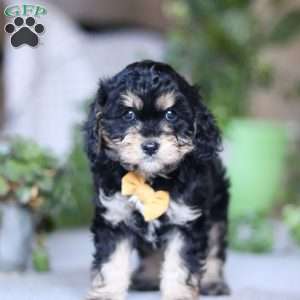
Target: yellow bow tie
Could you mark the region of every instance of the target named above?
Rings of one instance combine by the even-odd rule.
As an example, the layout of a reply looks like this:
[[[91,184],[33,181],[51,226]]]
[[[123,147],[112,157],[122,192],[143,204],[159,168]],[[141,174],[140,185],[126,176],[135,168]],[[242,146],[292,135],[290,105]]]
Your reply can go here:
[[[150,221],[155,219],[159,217],[168,210],[169,203],[170,199],[169,198],[169,193],[165,191],[159,191],[155,192],[149,185],[145,183],[145,179],[141,176],[133,172],[128,172],[122,179],[121,194],[124,196],[136,196],[143,205],[142,211],[145,221]]]

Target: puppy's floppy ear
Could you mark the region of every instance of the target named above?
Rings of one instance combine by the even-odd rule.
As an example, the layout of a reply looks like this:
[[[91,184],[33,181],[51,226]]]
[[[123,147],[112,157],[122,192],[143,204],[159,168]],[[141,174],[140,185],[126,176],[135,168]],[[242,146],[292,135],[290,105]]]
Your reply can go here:
[[[88,119],[85,125],[85,139],[86,151],[89,158],[92,164],[95,163],[100,154],[101,150],[101,145],[102,141],[101,136],[101,121],[102,109],[106,101],[107,96],[105,89],[105,82],[101,81],[97,94],[93,102],[90,107]]]
[[[213,158],[216,154],[222,150],[222,142],[221,138],[220,131],[213,116],[205,106],[203,103],[200,95],[198,89],[195,88],[193,93],[196,98],[195,106],[196,105],[194,130],[194,137],[195,141],[194,141],[196,148],[196,156],[200,159],[205,160]]]

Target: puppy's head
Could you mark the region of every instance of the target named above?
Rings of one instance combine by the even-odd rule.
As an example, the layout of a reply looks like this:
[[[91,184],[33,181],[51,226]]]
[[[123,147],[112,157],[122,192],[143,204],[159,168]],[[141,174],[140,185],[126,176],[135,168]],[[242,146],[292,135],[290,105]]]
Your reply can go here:
[[[149,61],[144,61],[129,65],[122,71],[110,79],[101,82],[97,98],[91,108],[87,129],[87,138],[88,152],[91,160],[95,160],[102,152],[110,158],[121,163],[127,170],[137,170],[147,176],[166,173],[174,169],[188,153],[194,153],[196,159],[209,159],[217,152],[220,145],[219,132],[211,115],[202,103],[197,89],[189,84],[168,65]]]

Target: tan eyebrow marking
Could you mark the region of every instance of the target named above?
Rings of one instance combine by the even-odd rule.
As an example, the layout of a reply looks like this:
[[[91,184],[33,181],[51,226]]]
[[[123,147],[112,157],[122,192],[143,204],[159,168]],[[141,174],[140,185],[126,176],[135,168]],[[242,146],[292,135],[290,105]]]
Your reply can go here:
[[[157,109],[162,110],[166,110],[171,107],[175,104],[176,100],[174,92],[168,92],[168,93],[161,95],[156,101],[156,105]]]
[[[138,109],[136,110],[141,110],[143,107],[143,101],[136,95],[130,91],[128,91],[121,96],[123,104],[127,107],[134,108]]]

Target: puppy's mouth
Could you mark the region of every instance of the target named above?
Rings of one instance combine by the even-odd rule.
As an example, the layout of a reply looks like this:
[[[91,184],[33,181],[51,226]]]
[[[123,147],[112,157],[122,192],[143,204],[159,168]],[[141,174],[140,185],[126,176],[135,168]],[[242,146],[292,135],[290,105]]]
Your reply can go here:
[[[160,161],[157,157],[153,156],[145,156],[143,160],[137,165],[137,171],[138,169],[141,173],[152,176],[157,174],[163,172],[165,167]]]
[[[147,163],[152,163],[156,161],[157,160],[157,156],[156,155],[152,155],[148,156],[150,155],[146,155],[143,157],[143,161]]]

